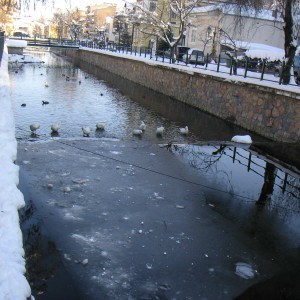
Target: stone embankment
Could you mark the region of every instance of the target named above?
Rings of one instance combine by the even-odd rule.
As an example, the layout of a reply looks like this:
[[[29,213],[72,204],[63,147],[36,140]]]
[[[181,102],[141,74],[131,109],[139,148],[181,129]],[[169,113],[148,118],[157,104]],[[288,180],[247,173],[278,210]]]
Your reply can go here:
[[[84,49],[76,50],[70,49],[68,50],[61,50],[60,54],[67,56],[77,65],[84,65],[88,64],[105,70],[183,102],[187,104],[233,123],[275,141],[286,142],[300,142],[300,94],[288,91],[281,90],[275,87],[260,86],[250,82],[239,82],[237,77],[223,78],[209,74],[201,73],[197,72],[194,68],[180,68],[175,65],[161,64],[154,61],[144,60],[140,60],[134,56],[123,57],[107,51],[92,51]]]

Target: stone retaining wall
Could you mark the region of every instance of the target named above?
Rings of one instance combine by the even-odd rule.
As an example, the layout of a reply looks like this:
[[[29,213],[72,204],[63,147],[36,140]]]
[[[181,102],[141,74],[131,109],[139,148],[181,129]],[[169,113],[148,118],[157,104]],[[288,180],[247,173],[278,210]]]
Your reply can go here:
[[[61,54],[71,57],[75,64],[84,63],[91,64],[164,94],[221,118],[234,123],[246,129],[250,130],[275,141],[290,142],[300,142],[300,94],[293,93],[247,83],[229,81],[215,76],[194,73],[192,68],[188,71],[184,71],[170,65],[155,65],[145,62],[107,54],[84,50],[66,49],[68,50],[61,50]]]

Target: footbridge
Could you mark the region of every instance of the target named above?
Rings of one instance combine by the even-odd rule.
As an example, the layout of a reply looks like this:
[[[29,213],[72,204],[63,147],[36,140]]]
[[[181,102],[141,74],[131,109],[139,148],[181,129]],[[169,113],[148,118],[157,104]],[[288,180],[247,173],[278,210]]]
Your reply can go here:
[[[55,48],[69,48],[78,49],[79,47],[79,42],[74,40],[63,39],[45,38],[13,38],[9,40],[27,41],[27,47],[36,47]]]

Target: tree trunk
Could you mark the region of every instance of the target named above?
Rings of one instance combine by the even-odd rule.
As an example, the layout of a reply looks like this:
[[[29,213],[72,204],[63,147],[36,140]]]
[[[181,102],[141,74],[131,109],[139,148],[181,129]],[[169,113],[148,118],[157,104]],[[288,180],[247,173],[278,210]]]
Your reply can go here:
[[[285,64],[282,70],[282,83],[285,84],[289,84],[290,82],[291,69],[293,65],[293,62],[296,51],[296,47],[294,43],[294,37],[293,28],[294,24],[293,15],[293,10],[294,4],[295,6],[294,0],[286,0],[285,3],[284,19],[285,23],[284,29],[285,41],[284,48],[285,46]]]
[[[257,205],[265,205],[266,203],[273,193],[275,183],[275,179],[276,173],[275,175],[276,168],[274,165],[268,162],[267,161],[265,171],[264,182],[260,195],[259,199],[256,202]]]

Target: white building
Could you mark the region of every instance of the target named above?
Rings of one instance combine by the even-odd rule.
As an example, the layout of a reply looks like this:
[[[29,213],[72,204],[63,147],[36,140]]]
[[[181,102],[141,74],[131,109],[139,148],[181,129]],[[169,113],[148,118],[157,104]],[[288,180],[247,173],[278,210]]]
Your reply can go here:
[[[265,10],[257,14],[254,13],[247,15],[243,13],[242,18],[238,18],[234,6],[218,5],[199,7],[194,9],[190,15],[190,22],[186,34],[185,45],[194,48],[204,49],[205,53],[210,53],[214,52],[217,56],[222,49],[244,48],[253,43],[258,44],[262,44],[283,49],[284,44],[283,21],[272,16],[272,10]]]

